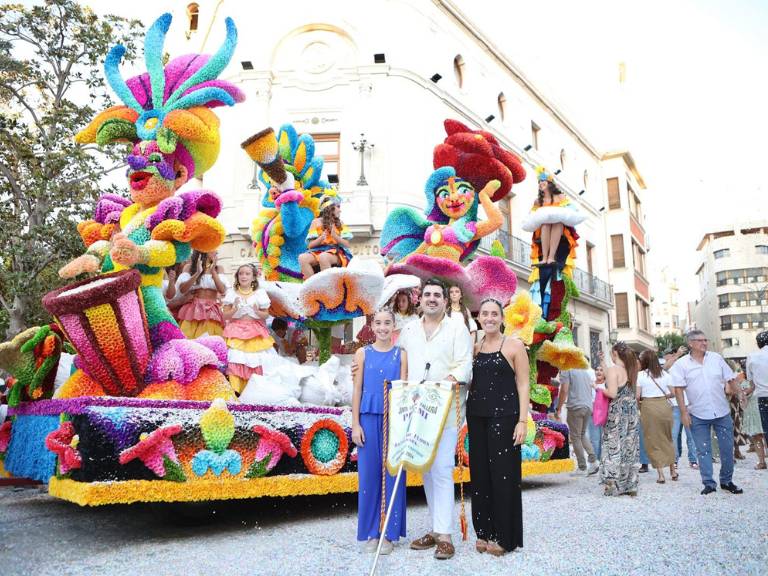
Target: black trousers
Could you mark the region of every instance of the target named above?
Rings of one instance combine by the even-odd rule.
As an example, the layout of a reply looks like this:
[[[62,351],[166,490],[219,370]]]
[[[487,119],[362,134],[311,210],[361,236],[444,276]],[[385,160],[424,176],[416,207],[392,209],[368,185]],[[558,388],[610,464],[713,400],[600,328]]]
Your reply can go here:
[[[521,486],[521,455],[520,446],[514,446],[514,429],[518,420],[518,416],[498,417],[472,416],[468,414],[467,419],[469,439],[469,450],[471,485],[472,519],[477,538],[496,542],[508,552],[523,546],[523,528]]]

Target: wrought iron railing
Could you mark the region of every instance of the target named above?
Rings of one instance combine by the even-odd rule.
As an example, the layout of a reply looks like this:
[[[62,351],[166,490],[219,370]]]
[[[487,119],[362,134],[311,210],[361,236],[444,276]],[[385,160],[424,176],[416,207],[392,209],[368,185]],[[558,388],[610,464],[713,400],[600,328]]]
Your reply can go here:
[[[486,253],[490,253],[493,242],[498,239],[504,249],[506,259],[520,266],[527,268],[531,268],[530,249],[530,242],[509,234],[505,231],[498,230],[495,232],[482,238],[480,242],[479,250]],[[582,294],[587,294],[612,306],[613,302],[613,293],[612,286],[603,280],[579,268],[575,268],[573,278],[577,287]]]

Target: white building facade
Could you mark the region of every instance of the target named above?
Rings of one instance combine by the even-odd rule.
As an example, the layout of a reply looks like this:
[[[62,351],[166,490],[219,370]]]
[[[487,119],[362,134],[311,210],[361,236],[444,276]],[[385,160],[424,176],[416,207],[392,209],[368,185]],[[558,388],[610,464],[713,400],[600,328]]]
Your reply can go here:
[[[498,205],[506,217],[501,231],[483,240],[480,250],[488,251],[494,237],[501,241],[524,289],[530,269],[529,250],[530,236],[519,227],[537,194],[534,167],[539,163],[558,173],[557,183],[587,217],[577,230],[580,236],[575,281],[583,295],[571,303],[577,343],[594,358],[609,339],[613,299],[607,224],[606,168],[615,165],[615,158],[605,158],[589,141],[450,1],[377,0],[369,2],[294,2],[256,10],[251,4],[208,1],[178,5],[174,21],[189,21],[189,29],[170,38],[167,47],[173,56],[192,51],[215,51],[223,35],[223,17],[232,16],[239,27],[239,43],[233,62],[224,75],[246,92],[246,103],[221,111],[222,152],[216,165],[206,174],[204,185],[224,197],[223,221],[230,235],[220,257],[232,266],[253,258],[248,232],[264,191],[256,187],[254,165],[240,147],[240,142],[265,127],[291,122],[301,132],[312,134],[326,162],[325,176],[335,175],[343,200],[342,219],[354,232],[353,255],[360,257],[378,257],[379,234],[390,210],[399,205],[424,208],[424,184],[432,169],[432,149],[445,138],[443,120],[450,117],[492,133],[505,147],[521,157],[530,176]],[[361,154],[352,147],[362,136],[375,146],[363,156],[366,184],[361,184]]]
[[[756,222],[743,222],[705,234],[698,247],[701,263],[697,271],[700,291],[700,298],[692,307],[692,317],[695,327],[705,332],[711,343],[711,349],[721,352],[724,357],[740,361],[757,348],[755,337],[761,331],[768,329],[768,219]]]

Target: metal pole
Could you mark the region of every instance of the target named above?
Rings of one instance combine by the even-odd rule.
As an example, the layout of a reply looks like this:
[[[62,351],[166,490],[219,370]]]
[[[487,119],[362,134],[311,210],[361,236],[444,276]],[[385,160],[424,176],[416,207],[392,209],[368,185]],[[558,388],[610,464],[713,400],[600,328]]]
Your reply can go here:
[[[379,541],[369,576],[374,576],[377,567],[377,563],[379,558],[381,549],[385,536],[397,493],[401,476],[403,471],[403,464],[401,461],[396,477],[391,497],[387,509],[384,524],[381,530]],[[386,493],[381,496],[386,499]]]

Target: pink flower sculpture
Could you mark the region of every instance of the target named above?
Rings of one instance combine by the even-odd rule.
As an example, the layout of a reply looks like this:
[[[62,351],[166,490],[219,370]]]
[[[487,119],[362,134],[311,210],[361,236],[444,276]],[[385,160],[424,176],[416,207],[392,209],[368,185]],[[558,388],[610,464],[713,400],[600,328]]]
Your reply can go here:
[[[179,463],[171,437],[181,432],[182,426],[177,424],[159,428],[149,434],[142,434],[137,444],[122,451],[119,458],[119,462],[124,465],[128,462],[138,458],[159,477],[164,477],[166,473],[163,457],[167,456],[173,463]]]
[[[81,468],[82,460],[80,455],[76,448],[78,439],[71,421],[63,421],[58,429],[48,434],[45,441],[46,448],[58,455],[60,474],[66,474],[69,470]]]
[[[259,425],[253,426],[253,431],[259,435],[259,439],[254,459],[254,463],[251,476],[262,476],[268,474],[277,464],[284,453],[293,459],[297,454],[297,450],[287,435],[279,431]]]
[[[11,428],[11,421],[9,420],[0,425],[0,452],[6,452],[10,442]]]

